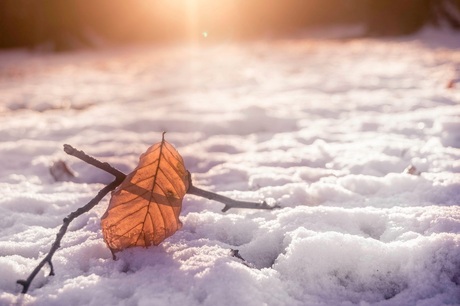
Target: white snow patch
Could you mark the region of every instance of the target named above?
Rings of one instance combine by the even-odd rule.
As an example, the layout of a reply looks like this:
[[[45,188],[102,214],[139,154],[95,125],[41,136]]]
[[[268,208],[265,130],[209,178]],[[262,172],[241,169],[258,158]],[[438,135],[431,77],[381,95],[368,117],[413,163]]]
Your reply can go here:
[[[18,51],[0,52],[0,305],[448,305],[460,304],[460,82],[459,34],[426,30],[416,37],[382,40],[360,39],[338,40],[298,39],[223,45],[142,47],[50,55]],[[181,216],[183,228],[156,248],[124,250],[114,262],[102,238],[99,221],[108,203],[107,197],[90,212],[74,220],[53,259],[56,276],[48,277],[48,267],[38,274],[27,295],[21,296],[16,280],[26,278],[50,247],[64,217],[90,200],[112,177],[62,152],[62,145],[66,142],[127,172],[135,167],[140,154],[159,139],[165,129],[167,138],[181,153],[196,185],[237,199],[257,201],[264,199],[275,201],[282,208],[270,211],[231,210],[223,214],[221,204],[187,194]],[[78,175],[70,182],[54,182],[48,168],[61,159]],[[421,172],[420,177],[402,173],[411,163]],[[245,262],[231,255],[236,248]]]

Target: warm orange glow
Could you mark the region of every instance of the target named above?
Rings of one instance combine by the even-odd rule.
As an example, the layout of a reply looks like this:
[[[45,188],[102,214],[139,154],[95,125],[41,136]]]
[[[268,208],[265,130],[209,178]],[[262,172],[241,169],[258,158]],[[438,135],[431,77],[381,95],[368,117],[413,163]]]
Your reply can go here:
[[[169,19],[168,23],[180,23],[183,19],[183,25],[184,33],[187,39],[194,41],[205,38],[212,38],[213,36],[230,35],[236,18],[235,1],[227,0],[216,1],[210,0],[174,0],[168,1],[168,5],[157,7],[165,17],[165,19]]]
[[[185,1],[186,13],[186,24],[187,36],[192,39],[194,38],[195,34],[200,32],[199,26],[198,5],[197,0],[182,0],[181,2]]]
[[[91,29],[108,39],[123,42],[148,40],[161,41],[180,40],[197,41],[205,39],[209,40],[234,39],[260,37],[272,37],[279,34],[290,33],[307,25],[334,19],[338,16],[348,16],[350,11],[344,11],[345,5],[340,6],[336,1],[331,8],[331,1],[321,0],[286,0],[282,1],[274,0],[134,0],[130,1],[120,0],[72,0],[73,6],[60,5],[54,12],[53,19],[49,22],[55,28],[59,28],[66,32],[76,32],[82,29]]]
[[[91,46],[102,41],[123,43],[153,41],[157,42],[174,41],[185,41],[242,39],[283,37],[302,33],[310,27],[332,26],[337,27],[345,24],[362,25],[366,27],[366,35],[388,35],[413,33],[426,24],[448,24],[457,29],[459,22],[456,18],[457,14],[451,14],[451,10],[455,5],[446,6],[442,4],[449,1],[433,1],[429,0],[409,1],[387,0],[383,1],[361,0],[340,1],[336,0],[132,0],[72,0],[22,1],[20,6],[15,0],[5,0],[0,2],[0,18],[4,35],[0,36],[0,46],[40,45],[45,42],[54,42],[56,50],[72,49],[79,46]]]
[[[150,28],[160,37],[166,38],[171,37],[179,37],[194,41],[205,38],[213,39],[251,37],[255,35],[265,36],[279,33],[309,22],[319,17],[318,10],[323,6],[319,0],[289,0],[285,1],[267,0],[137,0],[142,2],[142,12],[148,18],[139,18],[139,24],[143,19],[144,27]],[[132,2],[131,7],[135,9],[136,5]]]

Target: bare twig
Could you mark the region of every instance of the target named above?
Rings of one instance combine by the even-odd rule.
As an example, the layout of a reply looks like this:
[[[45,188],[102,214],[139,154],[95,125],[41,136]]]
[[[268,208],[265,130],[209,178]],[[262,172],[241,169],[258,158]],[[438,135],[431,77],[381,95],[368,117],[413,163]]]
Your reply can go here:
[[[217,201],[226,205],[224,207],[221,212],[225,212],[231,208],[238,208],[259,209],[266,209],[270,210],[278,207],[279,206],[272,206],[268,205],[265,201],[261,202],[256,202],[238,201],[218,194],[208,191],[201,189],[192,185],[191,184],[187,192],[187,193],[203,197],[208,199]]]
[[[120,185],[126,177],[126,175],[109,164],[98,160],[88,155],[82,151],[78,150],[67,144],[64,144],[64,151],[68,154],[76,157],[94,166],[115,176],[116,179],[111,183],[100,190],[96,196],[90,202],[71,213],[63,219],[63,223],[48,253],[32,272],[26,280],[18,280],[17,283],[23,286],[22,294],[26,294],[32,281],[45,264],[50,265],[50,271],[49,275],[54,275],[54,269],[52,263],[52,258],[57,249],[60,247],[60,243],[66,232],[70,223],[77,217],[89,211],[101,201],[103,197]],[[215,200],[226,204],[222,211],[224,212],[231,208],[273,209],[279,206],[269,206],[265,201],[260,203],[239,201],[211,192],[199,188],[192,185],[192,182],[189,173],[189,188],[187,193],[203,197],[211,200]]]
[[[113,175],[117,178],[117,180],[123,181],[126,176],[125,174],[111,166],[111,165],[105,162],[102,162],[86,154],[85,152],[78,150],[67,144],[64,144],[64,151],[68,154],[76,157],[87,163],[92,165],[96,167]]]
[[[79,208],[64,218],[63,223],[57,235],[55,240],[50,249],[50,250],[43,260],[39,263],[26,280],[18,280],[17,283],[23,286],[22,293],[25,294],[28,290],[31,283],[35,277],[45,264],[50,265],[50,271],[49,275],[54,275],[54,269],[52,263],[52,258],[57,249],[60,247],[60,243],[67,230],[70,223],[77,217],[89,211],[102,200],[103,197],[118,186],[123,181],[126,175],[106,163],[103,163],[87,155],[83,152],[75,149],[69,145],[64,145],[65,152],[78,158],[114,175],[116,178],[113,182],[101,189],[96,196],[84,206]]]
[[[18,280],[17,283],[22,285],[23,287],[22,293],[27,293],[29,287],[31,283],[37,274],[47,262],[51,270],[49,275],[54,275],[54,271],[52,263],[52,258],[57,249],[60,247],[60,243],[67,230],[70,223],[77,217],[89,211],[96,205],[100,202],[105,195],[116,188],[121,182],[117,179],[102,189],[101,189],[97,195],[89,202],[84,206],[79,208],[73,212],[63,219],[63,223],[50,250],[43,260],[41,261],[26,280]]]
[[[251,268],[255,268],[254,265],[248,262],[239,254],[239,250],[237,249],[231,249],[230,251],[230,255],[233,257],[240,259],[242,263],[243,264],[248,267]]]
[[[222,212],[226,212],[231,208],[236,208],[259,209],[265,209],[269,210],[280,207],[277,205],[272,206],[267,204],[265,201],[261,202],[256,202],[240,201],[236,200],[208,191],[199,188],[193,185],[190,172],[188,174],[189,186],[187,193],[206,198],[210,200],[214,200],[225,204],[224,209],[223,207]]]

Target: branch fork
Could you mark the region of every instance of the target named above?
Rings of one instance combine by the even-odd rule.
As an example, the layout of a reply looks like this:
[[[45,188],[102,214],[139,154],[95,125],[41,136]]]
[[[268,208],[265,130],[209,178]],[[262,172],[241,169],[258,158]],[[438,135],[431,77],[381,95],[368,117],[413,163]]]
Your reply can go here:
[[[54,254],[60,246],[61,241],[65,234],[69,225],[74,219],[83,214],[90,211],[94,207],[110,192],[114,190],[123,182],[126,177],[124,173],[116,169],[106,162],[102,162],[88,155],[84,152],[76,149],[66,143],[63,150],[68,154],[78,158],[83,161],[111,174],[115,177],[115,180],[101,189],[95,197],[85,205],[72,212],[63,219],[63,223],[48,253],[40,262],[26,280],[17,280],[17,283],[23,286],[21,293],[26,294],[33,280],[42,268],[47,264],[50,268],[49,276],[55,275],[54,268],[52,262],[52,258]],[[231,208],[269,209],[279,208],[276,206],[270,206],[265,201],[260,203],[239,201],[193,186],[190,173],[189,174],[189,188],[187,193],[213,200],[218,201],[224,204],[223,212],[227,211]]]

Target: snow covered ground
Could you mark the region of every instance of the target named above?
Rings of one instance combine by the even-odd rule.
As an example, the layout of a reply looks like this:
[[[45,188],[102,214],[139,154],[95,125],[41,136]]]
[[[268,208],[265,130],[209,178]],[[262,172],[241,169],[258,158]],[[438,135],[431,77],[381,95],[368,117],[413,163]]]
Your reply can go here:
[[[31,54],[24,51],[1,51],[0,63],[0,305],[436,305],[460,305],[460,34],[426,31],[410,38],[378,40],[361,39],[343,40],[294,39],[238,44],[205,44],[193,46],[154,46],[58,54]],[[66,154],[61,147],[66,142],[127,172],[136,166],[139,155],[161,139],[162,130],[183,157],[196,185],[241,200],[273,199],[283,208],[272,211],[232,210],[221,214],[222,204],[186,194],[181,217],[183,228],[156,248],[124,250],[114,262],[101,236],[100,219],[108,204],[108,196],[95,209],[73,221],[53,260],[56,276],[47,277],[48,268],[40,272],[27,295],[21,296],[17,279],[25,279],[50,248],[65,215],[88,202],[112,177]],[[55,182],[48,169],[57,160],[63,160],[79,175],[73,181]],[[421,172],[420,176],[402,173],[411,163]],[[231,255],[231,249],[238,249],[245,262]]]

